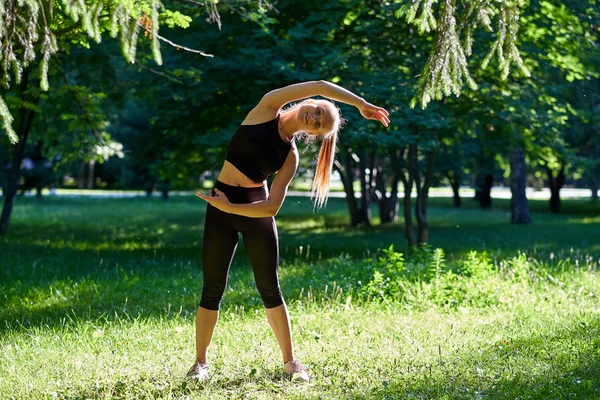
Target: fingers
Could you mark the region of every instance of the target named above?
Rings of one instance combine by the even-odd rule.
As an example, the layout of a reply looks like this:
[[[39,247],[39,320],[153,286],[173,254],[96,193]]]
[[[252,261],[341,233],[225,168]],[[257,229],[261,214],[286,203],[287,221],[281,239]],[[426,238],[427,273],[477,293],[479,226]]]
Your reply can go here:
[[[383,108],[379,107],[378,110],[378,112],[382,112],[385,116],[389,116],[389,112]]]
[[[197,192],[196,195],[198,197],[208,202],[209,202],[218,198],[219,197],[218,193],[216,196],[209,196],[205,194],[202,192]],[[215,188],[215,192],[217,191]]]
[[[389,112],[383,108],[382,107],[378,107],[371,104],[368,104],[368,109],[369,119],[377,120],[381,122],[385,127],[388,127],[390,123],[389,114]]]
[[[201,192],[197,192],[196,195],[196,196],[205,200],[211,199],[212,197],[205,194]]]
[[[389,125],[390,121],[390,120],[386,114],[383,112],[386,110],[377,110],[377,112],[372,114],[371,119],[377,120],[379,121],[386,127]]]
[[[222,198],[227,201],[228,200],[226,195],[220,190],[218,189],[214,189],[216,196],[214,197],[218,198]]]
[[[206,201],[208,201],[207,197],[204,193],[200,192],[198,192],[197,191],[196,196]]]
[[[389,125],[390,121],[390,120],[388,117],[387,111],[386,111],[382,109],[378,111],[379,120],[387,127]]]

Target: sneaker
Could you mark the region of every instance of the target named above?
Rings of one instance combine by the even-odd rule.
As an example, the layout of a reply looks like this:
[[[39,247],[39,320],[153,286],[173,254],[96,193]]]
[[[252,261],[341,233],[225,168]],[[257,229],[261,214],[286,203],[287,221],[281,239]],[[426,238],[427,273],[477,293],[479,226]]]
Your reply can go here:
[[[285,362],[284,367],[284,372],[291,382],[309,382],[309,377],[304,368],[302,364],[296,360]]]
[[[200,363],[201,362],[196,362],[191,368],[188,372],[186,376],[190,380],[198,382],[202,382],[208,379],[208,365]]]

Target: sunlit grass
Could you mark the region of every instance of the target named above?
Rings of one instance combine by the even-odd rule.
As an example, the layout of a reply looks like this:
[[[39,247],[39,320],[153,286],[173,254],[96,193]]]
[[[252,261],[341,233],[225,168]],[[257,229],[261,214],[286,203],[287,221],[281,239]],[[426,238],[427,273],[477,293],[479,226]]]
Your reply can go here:
[[[190,386],[182,380],[193,359],[193,320],[201,289],[201,246],[204,205],[197,199],[176,197],[165,203],[156,198],[122,199],[19,199],[8,235],[0,240],[0,399],[51,398],[376,398],[600,398],[600,290],[598,234],[600,223],[595,214],[577,211],[589,206],[581,200],[565,202],[567,215],[552,215],[534,207],[532,226],[510,226],[507,209],[450,208],[451,203],[435,202],[429,210],[432,246],[445,249],[445,260],[436,272],[433,254],[415,255],[406,268],[389,271],[374,256],[392,244],[398,252],[405,248],[401,223],[349,229],[344,201],[332,198],[326,211],[314,213],[307,198],[289,198],[278,217],[281,251],[280,281],[292,315],[297,356],[310,368],[313,383],[299,387],[282,380],[279,349],[266,321],[242,243],[235,257],[211,354],[212,380],[203,387]],[[463,272],[471,250],[488,251],[493,273]],[[388,277],[401,285],[394,288],[384,286]],[[376,271],[381,271],[385,280],[375,285]],[[455,280],[444,275],[451,271],[458,274]]]

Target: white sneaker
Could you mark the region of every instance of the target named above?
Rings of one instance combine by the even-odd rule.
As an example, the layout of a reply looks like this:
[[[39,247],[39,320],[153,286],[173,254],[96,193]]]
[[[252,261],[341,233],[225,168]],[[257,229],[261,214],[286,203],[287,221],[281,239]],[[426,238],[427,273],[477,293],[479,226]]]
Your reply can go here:
[[[202,382],[208,379],[208,365],[200,363],[201,362],[196,362],[187,373],[186,377],[191,380],[197,382]]]
[[[290,380],[292,382],[309,382],[309,377],[304,368],[302,364],[296,360],[285,362],[284,367],[284,372]]]

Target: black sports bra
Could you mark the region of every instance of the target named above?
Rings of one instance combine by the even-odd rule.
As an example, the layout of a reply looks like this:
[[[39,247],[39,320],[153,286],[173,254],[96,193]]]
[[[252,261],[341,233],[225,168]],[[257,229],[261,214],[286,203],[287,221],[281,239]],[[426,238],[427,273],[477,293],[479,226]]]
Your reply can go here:
[[[283,165],[292,147],[293,139],[289,142],[284,141],[279,135],[278,124],[280,116],[279,113],[275,119],[263,123],[252,125],[241,125],[233,135],[229,144],[226,156],[226,160],[233,165],[246,176],[254,182],[262,182],[270,175],[278,171]]]

